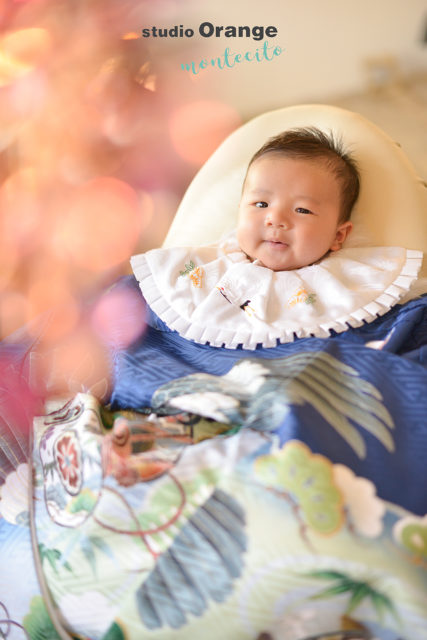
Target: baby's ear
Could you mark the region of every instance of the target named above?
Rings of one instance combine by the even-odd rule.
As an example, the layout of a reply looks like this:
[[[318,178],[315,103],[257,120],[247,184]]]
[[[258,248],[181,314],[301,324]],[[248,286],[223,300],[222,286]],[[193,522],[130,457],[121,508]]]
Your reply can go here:
[[[338,225],[336,232],[335,238],[330,248],[331,251],[336,251],[341,249],[342,245],[348,236],[351,232],[353,228],[353,223],[350,221],[348,221]]]

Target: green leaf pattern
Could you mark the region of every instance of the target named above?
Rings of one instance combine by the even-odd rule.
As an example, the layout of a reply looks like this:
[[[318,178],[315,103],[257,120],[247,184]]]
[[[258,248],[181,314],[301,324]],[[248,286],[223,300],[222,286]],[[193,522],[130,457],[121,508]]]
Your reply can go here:
[[[307,446],[299,442],[289,442],[279,451],[269,455],[259,457],[255,464],[255,472],[257,477],[267,485],[285,492],[299,507],[308,526],[320,533],[329,535],[340,527],[344,518],[341,493],[334,483],[331,463],[324,457],[320,455],[313,455]]]
[[[311,599],[327,599],[340,594],[347,593],[349,596],[346,612],[347,615],[353,614],[358,607],[366,600],[369,600],[374,607],[379,620],[383,620],[385,614],[391,614],[399,624],[400,621],[396,609],[390,597],[386,594],[380,591],[367,582],[357,580],[346,574],[340,572],[316,571],[310,573],[310,576],[316,578],[323,580],[332,580],[335,584],[322,590],[311,597]]]

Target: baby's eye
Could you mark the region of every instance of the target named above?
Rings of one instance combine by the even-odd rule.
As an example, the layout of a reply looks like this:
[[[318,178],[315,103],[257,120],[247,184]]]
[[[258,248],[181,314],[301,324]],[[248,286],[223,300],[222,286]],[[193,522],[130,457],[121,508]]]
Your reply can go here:
[[[303,214],[309,214],[313,213],[311,211],[307,209],[302,207],[298,207],[297,209],[296,207],[296,212]]]
[[[256,207],[260,208],[264,208],[268,207],[268,203],[264,201],[258,201],[254,203]]]

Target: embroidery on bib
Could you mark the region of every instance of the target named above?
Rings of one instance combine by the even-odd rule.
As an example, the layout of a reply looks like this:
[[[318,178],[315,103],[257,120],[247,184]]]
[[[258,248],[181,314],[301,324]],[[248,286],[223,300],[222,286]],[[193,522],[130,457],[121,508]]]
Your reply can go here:
[[[251,300],[247,299],[242,303],[238,300],[236,296],[222,286],[218,286],[216,287],[223,297],[231,304],[239,307],[242,311],[246,312],[250,317],[255,313],[254,309],[250,306]]]
[[[316,301],[316,294],[310,293],[309,295],[305,288],[300,288],[288,301],[288,306],[293,307],[297,305],[302,303],[309,304],[314,304]]]
[[[204,273],[203,267],[196,267],[192,260],[187,264],[185,264],[185,269],[181,271],[179,277],[189,275],[191,281],[194,287],[201,288],[202,286],[202,280]]]
[[[192,260],[187,264],[185,264],[185,269],[182,271],[180,271],[180,276],[184,276],[190,273],[195,267],[195,265],[193,261]]]
[[[204,273],[204,271],[202,267],[196,267],[189,275],[191,281],[193,285],[194,286],[200,288],[202,287],[202,280]]]

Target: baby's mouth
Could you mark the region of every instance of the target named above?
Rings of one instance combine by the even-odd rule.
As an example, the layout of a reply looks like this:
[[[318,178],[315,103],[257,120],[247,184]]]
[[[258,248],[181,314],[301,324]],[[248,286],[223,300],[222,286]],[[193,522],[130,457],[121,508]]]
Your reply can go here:
[[[267,239],[265,242],[267,243],[267,245],[274,249],[275,248],[279,249],[288,247],[288,244],[282,241],[278,240],[271,239]]]

